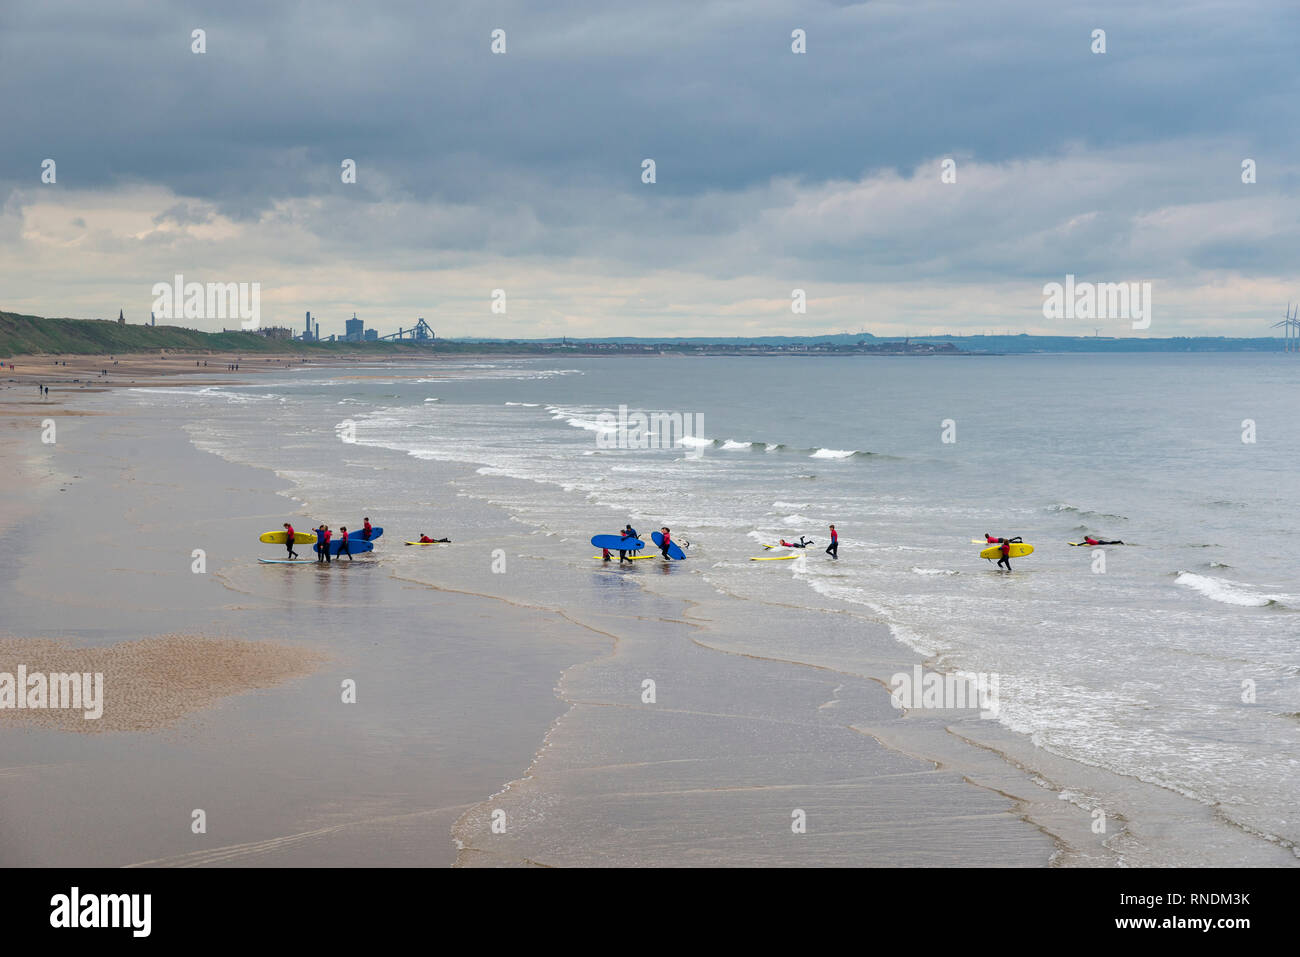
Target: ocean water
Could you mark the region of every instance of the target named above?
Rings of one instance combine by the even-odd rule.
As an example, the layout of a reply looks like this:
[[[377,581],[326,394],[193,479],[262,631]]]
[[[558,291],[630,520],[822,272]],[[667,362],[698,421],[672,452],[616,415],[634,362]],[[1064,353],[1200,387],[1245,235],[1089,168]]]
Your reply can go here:
[[[819,642],[820,617],[835,610],[880,623],[933,668],[999,674],[1000,724],[1054,755],[1160,787],[1212,807],[1223,824],[1293,850],[1300,837],[1300,587],[1294,476],[1300,452],[1300,363],[1286,356],[1141,356],[534,359],[396,364],[269,373],[248,386],[135,391],[133,402],[175,404],[197,446],[234,460],[267,466],[293,480],[301,506],[334,524],[358,524],[364,508],[393,545],[424,532],[470,547],[452,562],[396,552],[389,569],[402,578],[562,607],[600,607],[608,576],[632,576],[649,593],[670,597],[702,589],[745,607],[766,603],[791,609],[808,630],[782,636],[782,657],[853,672],[852,651]],[[629,520],[644,536],[664,524],[689,545],[690,561],[666,568],[656,559],[620,569],[593,567],[591,534],[615,531]],[[695,432],[662,448],[612,448],[606,419],[622,406],[634,412],[680,414]],[[977,557],[983,533],[1023,537],[1036,548],[1007,575]],[[490,570],[495,549],[544,559],[545,574],[500,576]],[[804,534],[817,544],[793,562],[749,562],[768,544]],[[770,650],[770,637],[759,627],[731,643],[758,656]],[[1085,534],[1127,543],[1101,549],[1069,546]],[[840,533],[840,560],[823,554],[830,522]]]

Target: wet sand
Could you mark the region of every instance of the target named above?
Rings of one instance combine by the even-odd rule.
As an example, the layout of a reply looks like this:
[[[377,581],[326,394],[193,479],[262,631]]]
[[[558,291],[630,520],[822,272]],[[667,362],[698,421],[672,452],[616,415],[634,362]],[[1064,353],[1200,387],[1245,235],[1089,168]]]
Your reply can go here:
[[[456,852],[449,831],[457,816],[526,767],[541,737],[563,707],[553,690],[565,667],[606,650],[605,637],[501,603],[413,588],[391,578],[375,556],[331,568],[256,566],[256,556],[279,554],[254,537],[288,519],[308,525],[274,474],[228,463],[195,448],[163,406],[149,413],[118,414],[104,395],[97,416],[60,416],[55,444],[40,443],[38,422],[10,418],[0,437],[0,453],[14,470],[0,504],[14,558],[0,566],[0,671],[15,666],[103,670],[109,693],[117,685],[123,700],[106,705],[104,734],[73,733],[60,718],[17,716],[0,722],[0,862],[4,866],[247,865],[449,866]],[[191,830],[196,809],[206,813],[206,833]],[[206,568],[195,573],[195,549],[203,550]]]

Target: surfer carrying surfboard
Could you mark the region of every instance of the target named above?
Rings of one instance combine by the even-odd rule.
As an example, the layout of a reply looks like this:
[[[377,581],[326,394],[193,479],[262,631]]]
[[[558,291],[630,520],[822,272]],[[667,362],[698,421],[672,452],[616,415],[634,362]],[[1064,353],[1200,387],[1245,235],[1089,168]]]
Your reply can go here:
[[[329,537],[327,527],[323,524],[316,529],[317,541],[315,548],[317,552],[317,564],[328,561],[328,539]]]
[[[999,538],[996,540],[1000,547],[1000,556],[997,563],[997,567],[1005,566],[1008,573],[1012,570],[1009,562],[1012,543],[1022,542],[1021,538],[1019,536],[1012,538]]]
[[[365,517],[363,521],[364,522],[363,526],[362,535],[363,540],[369,541],[371,536],[372,526],[368,517]]]
[[[830,535],[830,543],[824,552],[829,553],[833,559],[838,559],[838,537],[835,525],[831,524],[829,527]]]
[[[354,560],[349,547],[349,538],[346,526],[340,526],[340,544],[338,552],[339,556],[347,554],[350,562]]]
[[[661,538],[661,553],[664,560],[670,560],[669,551],[672,544],[670,537],[670,529],[664,525],[661,529],[662,540]]]
[[[283,526],[286,532],[286,540],[287,554],[289,559],[295,559],[299,557],[294,549],[295,532],[291,524],[286,522]]]
[[[624,539],[629,539],[636,540],[638,537],[636,530],[628,523],[622,531],[620,536]],[[633,561],[628,557],[628,550],[619,549],[619,561],[621,565],[626,560],[630,565]],[[608,559],[608,551],[606,550],[606,556]]]
[[[333,533],[331,529],[327,526],[323,526],[324,530],[323,547],[323,552],[326,564],[331,563],[331,541]]]

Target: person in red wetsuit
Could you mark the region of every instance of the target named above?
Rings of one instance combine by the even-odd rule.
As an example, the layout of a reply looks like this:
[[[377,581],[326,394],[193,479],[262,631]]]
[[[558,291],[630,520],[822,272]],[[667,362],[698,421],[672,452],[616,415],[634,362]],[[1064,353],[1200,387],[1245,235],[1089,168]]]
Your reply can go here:
[[[289,559],[297,559],[298,556],[294,548],[295,531],[290,523],[284,523],[283,526],[286,532],[286,540],[287,554]]]
[[[317,563],[324,563],[328,561],[328,535],[327,526],[323,524],[314,530],[317,537],[317,542],[314,548],[317,553]]]
[[[986,532],[985,537],[987,544],[995,544],[1000,543],[1001,539],[990,534]]]
[[[368,517],[365,517],[363,526],[362,535],[363,540],[369,541],[372,533],[372,526]]]
[[[1121,540],[1102,540],[1089,536],[1085,536],[1082,544],[1090,546],[1107,545],[1120,545],[1124,544]]]
[[[348,556],[350,562],[354,560],[349,547],[349,536],[346,526],[340,526],[340,545],[338,551],[340,557],[345,554]]]
[[[669,549],[672,543],[670,536],[670,529],[666,526],[661,528],[661,553],[664,560],[670,560]]]
[[[324,533],[323,544],[323,551],[325,563],[331,563],[331,541],[333,533],[331,529],[327,526],[323,526]]]
[[[829,527],[830,535],[830,543],[824,552],[829,553],[833,559],[838,559],[838,535],[835,527],[832,523]]]

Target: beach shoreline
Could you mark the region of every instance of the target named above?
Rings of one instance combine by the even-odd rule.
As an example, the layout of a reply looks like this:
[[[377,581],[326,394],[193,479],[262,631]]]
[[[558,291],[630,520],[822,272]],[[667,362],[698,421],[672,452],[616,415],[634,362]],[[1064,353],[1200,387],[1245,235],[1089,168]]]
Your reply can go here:
[[[809,611],[723,594],[690,577],[610,576],[608,568],[574,573],[559,558],[572,543],[525,533],[497,506],[476,506],[482,532],[455,543],[480,562],[504,542],[513,572],[474,585],[457,564],[418,563],[397,549],[354,567],[262,574],[246,541],[250,525],[320,517],[322,488],[306,473],[199,450],[183,413],[87,389],[83,401],[0,399],[6,454],[26,470],[0,503],[11,526],[40,528],[9,590],[28,604],[15,636],[108,644],[179,631],[299,646],[328,660],[311,674],[201,708],[160,731],[94,736],[115,741],[102,755],[82,750],[70,773],[84,785],[127,787],[113,767],[132,767],[162,739],[198,736],[226,777],[251,786],[253,766],[270,777],[282,808],[243,795],[247,827],[201,850],[141,833],[142,823],[106,805],[97,810],[97,826],[125,836],[87,861],[67,848],[62,863],[544,865],[928,865],[1105,866],[1142,862],[1175,823],[1220,843],[1210,808],[1042,751],[1012,732],[958,712],[898,711],[889,704],[888,677],[915,666],[938,667],[841,602],[829,601],[810,629],[832,649],[852,649],[854,665],[809,656]],[[88,577],[59,616],[39,613],[63,594],[58,576],[78,561],[67,531],[104,522],[116,510],[142,541],[169,526],[205,544],[213,566],[208,579],[175,572],[190,559],[189,548],[111,569],[105,583]],[[344,753],[359,762],[376,747],[398,765],[361,784],[335,782],[323,806],[312,779]],[[387,691],[365,728],[335,714],[340,679]],[[30,731],[4,765],[25,768],[49,747],[67,749],[67,732]],[[33,780],[9,790],[18,814],[58,798],[39,772],[23,772]],[[449,491],[485,481],[472,468],[429,462],[429,483]],[[1287,865],[1289,852],[1244,836],[1231,838],[1249,862]],[[810,808],[816,827],[803,845],[780,844],[790,830],[789,813]],[[776,636],[762,655],[737,639],[758,620]],[[249,736],[255,757],[214,743],[234,727]],[[557,598],[595,586],[615,610]],[[41,409],[57,419],[59,442],[37,445]],[[649,708],[639,697],[645,675],[655,675],[664,697]],[[368,468],[389,469],[404,453],[371,449]],[[0,848],[3,860],[38,864],[25,848]],[[253,717],[298,729],[288,740],[257,725]],[[1098,807],[1106,810],[1111,828],[1099,834],[1092,827]],[[108,496],[79,499],[80,488],[99,486]],[[393,608],[389,624],[372,622],[378,607]],[[434,775],[420,763],[431,753],[440,756]],[[418,637],[432,627],[440,636],[432,647]],[[277,607],[292,609],[293,624],[274,615]],[[439,741],[452,728],[459,743]]]

